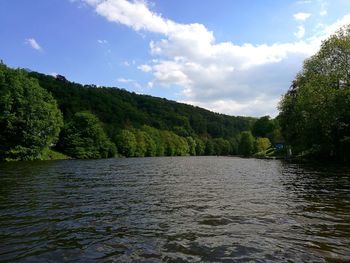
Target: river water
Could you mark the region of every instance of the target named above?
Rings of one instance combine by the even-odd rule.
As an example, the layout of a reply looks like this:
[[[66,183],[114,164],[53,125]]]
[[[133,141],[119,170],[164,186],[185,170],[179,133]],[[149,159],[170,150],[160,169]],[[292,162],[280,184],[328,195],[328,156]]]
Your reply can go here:
[[[350,168],[293,164],[275,160],[263,160],[222,157],[165,157],[161,158],[136,158],[81,161],[77,160],[42,162],[24,162],[0,164],[0,261],[31,262],[205,262],[350,262]]]

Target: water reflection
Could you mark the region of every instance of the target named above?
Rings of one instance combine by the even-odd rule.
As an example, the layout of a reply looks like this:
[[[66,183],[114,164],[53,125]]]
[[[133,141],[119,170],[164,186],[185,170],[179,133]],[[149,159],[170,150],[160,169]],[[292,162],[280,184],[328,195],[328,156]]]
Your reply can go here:
[[[248,262],[278,262],[290,260],[294,262],[345,262],[350,260],[350,170],[343,167],[316,167],[273,161],[233,158],[199,157],[167,158],[118,159],[91,161],[71,161],[0,164],[0,205],[1,209],[0,228],[0,261],[60,261],[153,262]]]
[[[284,170],[285,181],[284,184],[286,190],[291,193],[293,209],[290,216],[294,217],[299,224],[299,228],[303,230],[306,241],[305,245],[310,251],[310,253],[322,255],[325,260],[332,262],[346,262],[350,260],[350,243],[349,239],[350,227],[350,169],[346,167],[331,165],[289,164],[287,164]]]

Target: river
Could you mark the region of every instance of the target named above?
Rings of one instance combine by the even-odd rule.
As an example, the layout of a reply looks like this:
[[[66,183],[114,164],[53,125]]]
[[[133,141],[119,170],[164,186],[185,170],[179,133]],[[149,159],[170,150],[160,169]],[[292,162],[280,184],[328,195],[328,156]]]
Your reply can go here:
[[[264,160],[223,157],[166,157],[95,160],[69,160],[61,161],[0,163],[0,261],[33,262],[213,262],[350,262],[350,169],[338,166],[302,165],[276,160]]]

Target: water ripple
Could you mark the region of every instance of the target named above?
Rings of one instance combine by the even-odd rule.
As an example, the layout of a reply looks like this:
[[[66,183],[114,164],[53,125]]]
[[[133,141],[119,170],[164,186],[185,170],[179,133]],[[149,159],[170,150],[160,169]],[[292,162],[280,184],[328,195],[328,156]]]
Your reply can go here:
[[[350,262],[350,169],[345,167],[301,165],[277,161],[216,157],[166,157],[162,158],[143,158],[84,161],[30,162],[0,164],[0,261],[33,262],[59,262],[66,261],[97,262],[299,262]]]

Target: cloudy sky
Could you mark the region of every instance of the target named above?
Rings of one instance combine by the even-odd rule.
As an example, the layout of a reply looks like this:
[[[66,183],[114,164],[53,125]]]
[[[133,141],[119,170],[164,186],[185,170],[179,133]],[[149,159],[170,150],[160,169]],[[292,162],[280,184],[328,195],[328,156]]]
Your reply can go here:
[[[281,96],[288,88],[295,75],[300,69],[304,59],[317,52],[322,41],[344,24],[350,24],[350,0],[344,0],[194,0],[9,0],[0,0],[0,59],[10,66],[27,68],[49,74],[62,74],[72,81],[82,83],[118,87],[139,93],[163,97],[200,106],[217,112],[235,115],[253,116],[276,115],[278,102]]]

